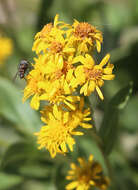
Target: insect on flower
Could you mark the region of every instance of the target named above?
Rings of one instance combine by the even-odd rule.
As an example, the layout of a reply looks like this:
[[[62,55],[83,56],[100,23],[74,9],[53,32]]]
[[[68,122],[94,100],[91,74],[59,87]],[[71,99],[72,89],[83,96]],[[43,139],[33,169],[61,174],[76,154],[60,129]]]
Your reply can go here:
[[[24,60],[21,60],[18,66],[18,70],[13,80],[15,80],[17,77],[18,75],[20,79],[24,79],[26,74],[27,70],[30,69],[30,65],[28,61]]]

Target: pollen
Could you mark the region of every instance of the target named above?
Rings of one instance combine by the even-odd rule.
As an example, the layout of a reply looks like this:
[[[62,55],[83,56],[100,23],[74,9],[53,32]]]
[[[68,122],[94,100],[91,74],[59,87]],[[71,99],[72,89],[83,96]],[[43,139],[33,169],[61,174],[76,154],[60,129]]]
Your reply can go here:
[[[63,45],[59,42],[53,41],[55,42],[52,42],[50,49],[53,53],[60,53],[62,51],[63,47]]]
[[[101,69],[92,69],[84,68],[84,71],[86,75],[87,80],[88,79],[97,80],[101,79],[102,75],[103,74]]]
[[[55,73],[55,75],[54,79],[58,79],[64,75],[65,76],[66,76],[69,70],[74,68],[73,65],[70,64],[66,61],[65,60],[63,68],[59,70],[58,69]]]
[[[91,25],[85,22],[82,22],[80,23],[76,26],[74,34],[76,35],[74,36],[77,36],[81,38],[89,37],[89,34],[94,33],[95,33],[95,27],[94,27]]]

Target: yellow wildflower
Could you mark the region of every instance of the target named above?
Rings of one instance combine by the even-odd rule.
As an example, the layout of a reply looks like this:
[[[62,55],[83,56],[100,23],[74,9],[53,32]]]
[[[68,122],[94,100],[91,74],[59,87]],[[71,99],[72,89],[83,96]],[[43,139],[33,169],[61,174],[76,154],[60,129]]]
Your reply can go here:
[[[52,104],[59,104],[61,103],[66,105],[72,109],[74,110],[75,108],[73,104],[74,103],[80,100],[79,96],[76,96],[68,95],[72,93],[71,92],[67,84],[67,87],[62,88],[63,86],[62,81],[56,81],[52,82],[45,79],[43,75],[37,70],[32,70],[26,78],[28,83],[24,90],[24,93],[23,102],[31,96],[33,96],[30,104],[32,108],[38,110],[40,105],[40,101],[44,100],[47,101]],[[68,89],[64,90],[66,88]]]
[[[4,62],[6,58],[12,54],[13,48],[13,44],[11,40],[12,39],[10,39],[6,37],[0,37],[0,64],[3,63],[3,60]]]
[[[70,107],[70,108],[75,109],[73,103],[80,100],[79,96],[73,96],[72,94],[74,90],[71,86],[70,82],[73,78],[73,68],[71,64],[70,65],[70,61],[68,62],[63,61],[63,59],[58,57],[59,56],[55,56],[55,61],[52,62],[52,58],[50,61],[47,55],[39,55],[38,59],[35,59],[35,64],[32,64],[33,68],[26,77],[27,84],[24,90],[24,93],[23,102],[31,96],[33,96],[31,102],[31,107],[36,110],[39,109],[41,99],[42,100],[49,101],[49,103],[54,104],[61,104],[59,103],[65,104]]]
[[[44,62],[41,62],[41,66],[43,64],[43,73],[45,73],[49,79],[50,80],[52,81],[59,80],[62,78],[64,78],[65,81],[64,82],[66,81],[69,85],[69,86],[72,84],[70,84],[74,76],[73,77],[73,72],[74,70],[72,56],[69,57],[68,60],[64,61],[62,57],[60,57],[57,55],[55,55],[55,56],[44,64],[42,63]]]
[[[35,41],[32,49],[34,52],[35,50],[37,54],[47,53],[53,57],[56,53],[57,54],[60,56],[66,57],[68,55],[73,55],[75,51],[75,48],[71,47],[70,46],[68,43],[68,39],[66,39],[66,30],[62,30],[63,25],[64,27],[69,26],[63,22],[59,22],[58,19],[58,15],[56,15],[54,20],[54,24],[53,27],[51,23],[44,26],[44,27],[41,31],[37,33],[35,37]]]
[[[39,149],[45,148],[49,150],[51,157],[53,158],[55,157],[57,153],[65,154],[68,150],[66,144],[69,148],[72,152],[73,150],[73,146],[75,143],[75,141],[72,135],[83,135],[83,133],[75,130],[78,126],[82,126],[84,128],[91,128],[91,124],[86,124],[85,121],[89,121],[91,119],[87,116],[91,113],[87,110],[83,110],[82,106],[84,105],[80,105],[80,109],[79,107],[77,111],[67,111],[63,110],[60,106],[55,105],[53,106],[46,106],[44,110],[40,112],[42,113],[42,115],[41,120],[47,124],[41,128],[40,132],[34,134],[37,136],[38,140],[37,141],[39,145],[40,143]]]
[[[77,46],[77,51],[80,53],[84,52],[85,53],[89,51],[94,49],[95,45],[96,47],[98,52],[102,51],[101,50],[101,44],[103,41],[103,37],[101,31],[97,30],[95,27],[90,24],[86,22],[79,22],[76,20],[75,20],[72,26],[72,29],[69,29],[67,32],[69,38],[70,36],[70,42],[74,44],[74,46]]]
[[[48,101],[52,104],[57,104],[59,105],[61,103],[66,105],[72,109],[73,111],[75,108],[73,104],[74,102],[75,104],[75,102],[80,100],[80,98],[81,97],[77,96],[70,95],[72,91],[69,89],[71,88],[69,88],[67,83],[64,83],[64,78],[63,78],[59,81],[60,80],[53,81],[55,82],[47,81],[39,83],[39,88],[43,89],[44,92],[43,93],[40,97],[40,100],[42,100]],[[64,89],[63,87],[64,85]]]
[[[102,190],[106,190],[109,184],[109,178],[104,176],[102,172],[102,168],[100,164],[100,163],[97,162],[93,160],[93,155],[90,155],[87,163],[83,158],[78,158],[78,163],[79,161],[80,166],[77,165],[73,163],[72,162],[70,166],[72,170],[68,171],[68,176],[65,178],[68,180],[72,180],[74,181],[70,183],[66,186],[66,190],[74,190],[72,189],[81,190],[87,190],[94,186],[97,187]]]
[[[39,96],[43,93],[43,89],[39,87],[39,83],[45,80],[46,80],[41,69],[41,67],[40,67],[36,69],[34,69],[31,71],[29,73],[26,77],[27,84],[24,90],[24,93],[23,102],[31,96],[33,96],[31,102],[31,106],[32,108],[37,110],[38,108],[39,110],[40,102]]]
[[[74,60],[74,62],[79,62],[83,65],[79,65],[76,69],[75,71],[75,75],[76,79],[74,81],[74,86],[81,85],[80,94],[84,93],[85,96],[89,96],[96,88],[96,90],[99,96],[102,100],[104,99],[103,95],[99,87],[103,86],[104,82],[104,80],[110,80],[114,79],[114,75],[112,73],[113,68],[114,68],[113,64],[108,63],[109,60],[110,56],[108,53],[102,60],[99,65],[95,65],[95,62],[93,58],[88,54],[86,54],[85,57],[81,56],[77,56]],[[105,67],[104,67],[107,63],[109,64]]]

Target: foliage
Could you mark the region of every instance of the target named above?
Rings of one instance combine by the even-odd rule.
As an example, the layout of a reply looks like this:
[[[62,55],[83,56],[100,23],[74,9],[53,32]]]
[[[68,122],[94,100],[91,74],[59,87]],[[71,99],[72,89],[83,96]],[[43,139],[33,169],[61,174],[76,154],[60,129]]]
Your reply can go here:
[[[0,65],[0,171],[0,190],[15,190],[20,188],[22,190],[63,190],[67,182],[65,178],[71,162],[75,162],[79,156],[88,158],[91,153],[93,154],[95,159],[100,162],[105,173],[110,176],[112,182],[109,189],[127,190],[132,189],[136,190],[138,184],[137,180],[138,176],[138,163],[137,159],[138,153],[137,142],[138,134],[137,130],[138,80],[137,81],[138,69],[137,63],[138,57],[137,51],[138,45],[138,30],[137,26],[138,20],[138,0],[115,2],[117,1],[100,1],[78,0],[74,1],[54,0],[53,1],[47,0],[36,1],[32,0],[28,1],[17,1],[13,6],[18,11],[11,12],[8,1],[1,1],[0,4],[3,8],[3,15],[10,15],[4,23],[0,20],[0,27],[4,34],[12,39],[14,48],[13,54],[6,59],[4,64]],[[99,102],[96,94],[90,96],[87,103],[92,109],[93,120],[95,120],[96,130],[90,130],[84,137],[80,139],[76,136],[76,144],[74,152],[67,154],[67,156],[59,155],[55,158],[51,159],[47,151],[37,150],[36,139],[32,134],[40,129],[41,123],[39,113],[32,110],[27,101],[22,105],[22,90],[24,87],[25,81],[17,79],[14,83],[12,80],[17,71],[17,66],[20,59],[31,59],[32,55],[31,49],[34,36],[47,22],[52,21],[57,12],[60,16],[61,20],[72,23],[73,17],[80,21],[87,21],[91,24],[96,25],[98,29],[102,30],[104,35],[104,41],[102,49],[102,56],[97,55],[95,59],[100,60],[107,52],[111,52],[111,61],[115,66],[115,71],[116,77],[114,81],[106,84],[103,88],[105,98],[103,102]],[[41,19],[45,14],[45,20]]]

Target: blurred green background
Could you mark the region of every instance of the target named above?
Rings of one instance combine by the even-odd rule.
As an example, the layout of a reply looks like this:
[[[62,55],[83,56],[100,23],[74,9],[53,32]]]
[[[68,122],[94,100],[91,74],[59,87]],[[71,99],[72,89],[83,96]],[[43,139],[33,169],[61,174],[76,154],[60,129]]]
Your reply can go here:
[[[90,103],[93,107],[96,126],[105,143],[104,149],[110,161],[112,168],[113,181],[109,189],[118,190],[136,190],[138,187],[138,96],[138,0],[73,0],[28,0],[21,1],[17,0],[0,0],[0,32],[13,40],[13,54],[7,58],[4,63],[0,65],[0,190],[63,190],[67,182],[65,178],[70,162],[75,161],[78,156],[88,157],[92,153],[96,159],[103,165],[105,174],[108,175],[108,170],[103,156],[93,138],[86,132],[85,136],[77,138],[73,153],[69,153],[66,157],[58,155],[55,159],[51,159],[48,152],[44,150],[40,151],[37,150],[36,140],[33,136],[33,132],[39,131],[42,125],[39,114],[31,109],[28,102],[22,103],[23,90],[25,86],[25,81],[18,79],[13,83],[13,78],[17,71],[18,64],[21,59],[25,59],[32,61],[34,56],[31,50],[34,36],[37,32],[41,30],[44,24],[53,21],[54,17],[58,12],[60,19],[71,24],[74,18],[81,22],[85,21],[94,25],[103,32],[104,39],[101,54],[96,56],[99,61],[108,51],[111,55],[111,61],[115,66],[114,72],[116,76],[115,80],[106,83],[102,89],[104,93],[105,99],[102,103],[96,94],[90,96]],[[132,89],[132,82],[133,84],[133,92]]]

